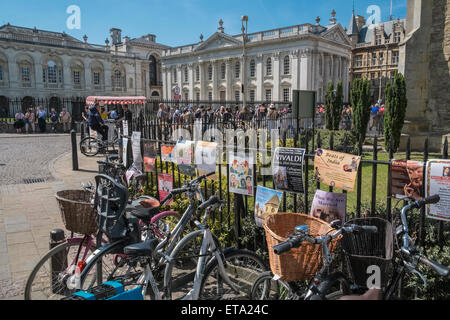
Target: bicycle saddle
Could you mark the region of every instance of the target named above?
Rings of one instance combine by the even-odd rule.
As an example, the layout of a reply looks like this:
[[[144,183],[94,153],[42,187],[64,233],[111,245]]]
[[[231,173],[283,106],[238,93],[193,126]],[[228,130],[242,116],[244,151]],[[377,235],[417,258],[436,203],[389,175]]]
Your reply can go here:
[[[112,154],[107,156],[108,162],[114,161],[119,159],[119,156],[115,154]]]
[[[135,217],[147,223],[149,223],[154,216],[160,212],[160,202],[154,198],[150,197],[140,197],[127,206],[126,211]]]
[[[155,249],[158,244],[158,240],[156,239],[152,239],[145,242],[130,245],[125,247],[123,251],[125,252],[123,253],[129,256],[134,257],[150,256]]]

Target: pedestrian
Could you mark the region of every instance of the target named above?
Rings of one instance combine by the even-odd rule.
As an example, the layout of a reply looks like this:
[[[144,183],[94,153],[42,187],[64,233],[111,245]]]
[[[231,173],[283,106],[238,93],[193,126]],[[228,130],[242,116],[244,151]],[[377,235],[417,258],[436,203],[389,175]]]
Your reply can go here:
[[[27,112],[28,114],[28,125],[26,125],[26,130],[27,134],[29,132],[28,128],[31,127],[32,133],[35,133],[35,128],[36,114],[34,108],[29,108]]]
[[[59,119],[58,114],[54,108],[52,108],[51,111],[50,118],[52,126],[51,127],[51,131],[54,133],[56,133],[56,127]]]
[[[371,106],[371,114],[372,120],[371,125],[369,130],[372,130],[373,127],[377,128],[378,124],[378,119],[379,105],[377,104]]]
[[[97,103],[89,109],[89,115],[88,124],[91,129],[95,131],[102,136],[103,143],[108,141],[108,133],[109,129],[107,125],[105,125],[100,113],[101,113],[101,108],[99,104],[100,103]]]
[[[85,122],[88,122],[89,112],[89,106],[86,105],[84,111],[82,113],[82,117]]]
[[[43,107],[41,105],[37,114],[38,120],[38,125],[41,133],[45,133],[46,131],[46,126],[47,114]]]
[[[15,114],[15,119],[14,128],[15,128],[17,133],[22,133],[22,129],[25,125],[24,116],[25,118],[25,116],[21,110]]]
[[[64,133],[66,133],[70,131],[70,124],[71,116],[69,112],[64,108],[63,108],[60,114],[60,118],[63,125],[63,129]]]
[[[109,117],[109,118],[113,120],[117,120],[119,116],[117,112],[115,106],[109,113],[108,111]]]

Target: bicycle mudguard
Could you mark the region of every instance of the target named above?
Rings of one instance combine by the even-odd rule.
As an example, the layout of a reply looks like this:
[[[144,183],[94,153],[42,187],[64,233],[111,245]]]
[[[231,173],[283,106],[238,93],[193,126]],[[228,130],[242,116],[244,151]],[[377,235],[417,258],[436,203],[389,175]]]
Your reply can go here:
[[[123,294],[124,288],[122,284],[118,282],[106,282],[106,283],[88,290],[86,291],[81,291],[77,292],[70,296],[66,297],[60,300],[109,300],[119,295]]]

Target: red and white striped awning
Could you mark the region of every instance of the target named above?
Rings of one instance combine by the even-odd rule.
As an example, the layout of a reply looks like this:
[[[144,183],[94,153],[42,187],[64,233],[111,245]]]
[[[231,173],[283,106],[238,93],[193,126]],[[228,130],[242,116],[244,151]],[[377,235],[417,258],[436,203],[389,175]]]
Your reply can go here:
[[[125,104],[145,104],[147,100],[147,98],[143,96],[135,96],[123,97],[101,96],[89,96],[91,97],[87,97],[86,102],[87,105],[98,103],[106,105]]]

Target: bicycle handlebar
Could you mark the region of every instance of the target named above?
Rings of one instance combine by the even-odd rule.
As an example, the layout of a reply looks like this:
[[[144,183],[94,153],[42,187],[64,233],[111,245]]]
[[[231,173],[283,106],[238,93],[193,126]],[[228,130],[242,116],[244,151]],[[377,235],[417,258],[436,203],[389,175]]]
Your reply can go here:
[[[210,206],[214,205],[215,204],[220,202],[220,199],[216,196],[212,196],[209,200],[201,204],[198,208],[199,211],[203,211],[204,210]]]
[[[419,263],[420,263],[437,272],[440,276],[444,276],[445,277],[449,276],[450,269],[440,264],[433,260],[427,258],[423,256],[419,256],[418,259]]]
[[[419,209],[423,207],[424,205],[429,204],[434,204],[440,201],[440,196],[438,195],[433,195],[431,196],[426,198],[422,200],[417,200],[412,206],[412,208],[416,208]]]

